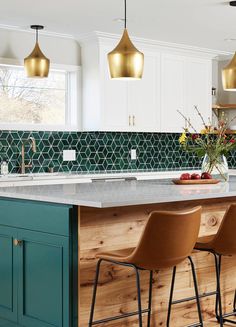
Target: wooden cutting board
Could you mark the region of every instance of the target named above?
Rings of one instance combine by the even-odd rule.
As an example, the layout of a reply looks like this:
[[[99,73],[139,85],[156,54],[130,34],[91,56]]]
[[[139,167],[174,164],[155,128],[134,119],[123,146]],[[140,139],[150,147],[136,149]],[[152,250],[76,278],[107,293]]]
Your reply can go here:
[[[177,185],[193,185],[197,184],[195,185],[208,184],[217,184],[221,181],[218,179],[207,179],[191,180],[187,180],[173,179],[172,182]]]

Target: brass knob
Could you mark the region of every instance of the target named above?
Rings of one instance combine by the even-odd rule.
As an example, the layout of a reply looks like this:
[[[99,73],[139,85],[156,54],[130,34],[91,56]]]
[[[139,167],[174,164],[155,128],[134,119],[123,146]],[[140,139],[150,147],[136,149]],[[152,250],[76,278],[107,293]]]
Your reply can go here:
[[[22,240],[14,239],[13,243],[15,247],[16,246],[21,246],[23,242]]]

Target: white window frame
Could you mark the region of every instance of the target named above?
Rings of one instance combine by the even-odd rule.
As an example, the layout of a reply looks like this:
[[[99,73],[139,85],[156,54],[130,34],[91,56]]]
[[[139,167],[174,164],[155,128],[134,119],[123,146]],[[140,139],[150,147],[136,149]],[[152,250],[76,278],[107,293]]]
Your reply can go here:
[[[29,131],[82,131],[82,112],[81,108],[82,104],[81,97],[82,94],[81,89],[81,67],[79,66],[71,65],[51,64],[49,69],[60,71],[67,72],[67,93],[65,113],[65,124],[61,125],[39,124],[33,124],[11,123],[4,123],[0,122],[0,130],[6,130]],[[23,62],[19,60],[12,59],[0,58],[0,65],[12,66],[19,67],[23,68]]]

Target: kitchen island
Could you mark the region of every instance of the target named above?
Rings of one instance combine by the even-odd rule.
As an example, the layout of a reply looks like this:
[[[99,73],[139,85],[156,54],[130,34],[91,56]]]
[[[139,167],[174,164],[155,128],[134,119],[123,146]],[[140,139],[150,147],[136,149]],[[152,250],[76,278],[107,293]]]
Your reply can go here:
[[[24,186],[0,188],[0,268],[0,326],[16,327],[20,326],[33,327],[64,327],[87,326],[96,264],[95,254],[101,251],[114,250],[135,247],[149,214],[152,210],[178,210],[201,204],[203,208],[200,236],[216,233],[224,213],[230,203],[236,202],[236,177],[231,177],[229,183],[222,183],[214,185],[189,186],[175,186],[170,180],[122,181],[100,181],[82,184],[65,184],[38,186]],[[98,319],[136,309],[136,291],[133,271],[108,264],[105,269],[102,269],[95,316]],[[152,326],[160,326],[165,324],[171,274],[170,270],[156,271],[153,280],[154,289]],[[215,286],[214,264],[212,256],[207,253],[196,253],[193,257],[196,264],[200,290],[202,292],[213,290]],[[223,258],[222,277],[224,309],[231,310],[236,280],[236,261],[234,257]],[[195,302],[181,303],[173,308],[172,326],[182,327],[197,320]],[[193,295],[192,282],[188,261],[177,267],[176,298]],[[201,300],[204,320],[212,319],[214,312],[214,297],[208,297]],[[142,305],[146,308],[148,292],[148,273],[143,271],[141,276],[142,288]],[[107,324],[107,326],[136,326],[138,320],[135,317]]]

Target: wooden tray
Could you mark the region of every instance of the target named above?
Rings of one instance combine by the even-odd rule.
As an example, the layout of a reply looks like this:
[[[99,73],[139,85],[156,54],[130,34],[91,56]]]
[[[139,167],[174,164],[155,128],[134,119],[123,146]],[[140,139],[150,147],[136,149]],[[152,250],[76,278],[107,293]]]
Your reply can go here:
[[[193,185],[197,184],[195,185],[204,184],[217,184],[221,181],[218,179],[207,179],[191,180],[187,180],[173,179],[172,182],[177,185]]]

